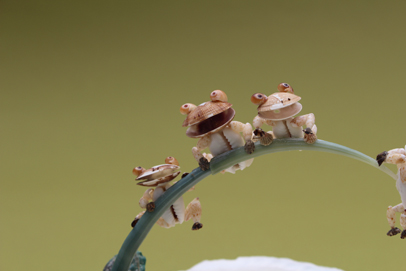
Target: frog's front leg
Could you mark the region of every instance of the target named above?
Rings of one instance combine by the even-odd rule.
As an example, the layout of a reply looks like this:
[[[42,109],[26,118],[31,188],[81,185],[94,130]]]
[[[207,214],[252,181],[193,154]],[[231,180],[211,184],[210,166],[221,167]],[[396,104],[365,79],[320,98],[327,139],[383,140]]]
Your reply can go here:
[[[203,157],[207,159],[208,161],[209,163],[213,157],[214,156],[210,153],[203,153]]]
[[[299,116],[292,119],[290,123],[294,127],[306,126],[307,128],[302,132],[306,133],[304,135],[304,141],[309,144],[313,144],[317,139],[317,127],[315,124],[315,117],[313,113],[312,113],[304,115],[300,116]]]
[[[244,148],[246,153],[250,154],[254,152],[255,148],[254,142],[252,140],[252,128],[251,124],[248,123],[244,124],[240,122],[236,121],[232,121],[229,126],[233,131],[239,134],[240,133],[242,133],[244,138],[245,142]]]
[[[140,207],[144,209],[147,209],[148,212],[153,212],[155,208],[155,203],[151,200],[153,200],[153,196],[154,190],[153,188],[148,188],[144,193],[139,202]]]
[[[378,163],[379,167],[383,162],[385,162],[398,165],[399,176],[402,183],[406,184],[406,150],[402,148],[398,148],[400,149],[393,149],[389,151],[385,151],[377,155],[376,159]]]
[[[199,200],[199,198],[195,198],[192,202],[189,203],[185,211],[185,221],[192,219],[194,223],[192,227],[192,230],[198,230],[202,228],[204,226],[200,222],[202,211],[201,204]]]
[[[134,229],[135,226],[141,218],[144,215],[145,211],[143,211],[139,213],[132,222],[131,225]],[[169,228],[170,226],[161,216],[156,223],[158,225],[165,228]]]
[[[405,208],[402,203],[393,207],[389,206],[387,210],[387,219],[389,224],[391,228],[387,233],[388,236],[393,236],[399,234],[397,233],[401,233],[401,237],[402,239],[406,238],[406,212]],[[400,224],[403,229],[402,233],[399,228],[395,227],[396,217],[396,213],[401,213],[400,220]]]
[[[393,164],[397,164],[406,163],[406,150],[401,148],[397,149],[393,149],[389,151],[385,151],[379,154],[378,154],[376,159],[379,165],[379,166],[384,162],[390,163]]]
[[[205,137],[200,138],[196,146],[192,148],[192,152],[195,159],[199,164],[199,167],[204,171],[209,169],[210,168],[210,164],[208,159],[202,155],[201,151],[209,147],[211,140],[211,136],[209,135],[203,136]]]
[[[139,220],[145,212],[145,210],[143,211],[136,215],[136,216],[132,222],[131,225],[132,227],[136,227],[135,226]]]
[[[260,127],[265,123],[269,125],[270,126],[274,126],[275,124],[273,121],[264,119],[258,116],[256,116],[253,121],[253,124],[256,129],[254,130],[253,135],[253,139],[251,139],[255,142],[259,140],[261,145],[265,146],[270,145],[273,141],[273,137],[272,132],[264,132]]]

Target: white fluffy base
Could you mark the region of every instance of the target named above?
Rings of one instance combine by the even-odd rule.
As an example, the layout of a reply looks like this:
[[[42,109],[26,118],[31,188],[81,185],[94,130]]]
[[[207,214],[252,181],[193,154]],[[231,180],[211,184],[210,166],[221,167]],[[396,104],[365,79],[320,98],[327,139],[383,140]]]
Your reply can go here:
[[[251,257],[239,257],[234,260],[218,259],[220,260],[206,260],[201,262],[186,271],[208,271],[206,270],[215,271],[261,271],[344,271],[336,268],[317,266],[311,263],[303,262],[299,262],[286,258],[280,258],[261,256],[253,256]]]

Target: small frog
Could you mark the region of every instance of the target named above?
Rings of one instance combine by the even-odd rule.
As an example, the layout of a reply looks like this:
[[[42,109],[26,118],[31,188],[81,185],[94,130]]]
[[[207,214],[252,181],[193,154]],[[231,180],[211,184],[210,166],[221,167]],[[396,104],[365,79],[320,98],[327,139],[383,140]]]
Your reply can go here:
[[[302,110],[302,106],[298,101],[302,98],[294,94],[293,88],[288,83],[280,83],[277,88],[280,91],[267,97],[266,95],[259,93],[253,94],[250,101],[258,106],[258,115],[254,118],[253,123],[255,128],[253,137],[253,141],[260,140],[261,145],[267,145],[271,144],[274,138],[304,138],[304,141],[309,144],[313,144],[317,139],[317,127],[315,124],[315,115],[312,113],[296,117],[293,117]],[[273,130],[267,133],[260,128],[265,123],[273,127]],[[302,125],[306,125],[307,128],[303,130]]]
[[[136,184],[143,186],[156,187],[155,189],[150,188],[145,191],[139,202],[140,207],[147,210],[149,212],[153,212],[155,208],[155,202],[172,185],[168,183],[180,174],[178,161],[173,157],[167,157],[165,160],[165,164],[161,165],[155,166],[147,170],[141,167],[137,167],[133,169],[133,174],[137,176],[137,180],[146,180]],[[157,222],[158,225],[165,228],[169,228],[175,226],[175,224],[181,224],[185,221],[192,219],[194,223],[191,230],[197,230],[203,227],[200,221],[202,210],[199,198],[196,198],[185,207],[183,197],[179,197],[164,213]],[[145,210],[137,215],[131,224],[133,228],[145,212]],[[182,177],[186,176],[188,174],[184,173]],[[194,190],[193,186],[189,191]]]
[[[244,146],[246,152],[250,154],[254,151],[255,146],[251,139],[252,135],[252,126],[248,123],[244,124],[237,121],[232,121],[235,115],[235,111],[231,108],[232,104],[228,103],[227,95],[222,90],[216,90],[210,93],[211,101],[203,103],[198,106],[188,103],[181,106],[180,111],[183,115],[188,115],[183,123],[182,127],[189,127],[186,132],[187,136],[193,138],[200,138],[196,146],[192,148],[193,155],[202,170],[208,170],[210,166],[209,162],[212,157],[240,147]],[[253,159],[249,159],[224,170],[231,173],[235,173],[238,169],[242,170],[252,164]],[[209,146],[211,154],[200,153]],[[243,137],[240,134],[242,131]],[[246,142],[244,145],[244,138]]]
[[[402,203],[399,204],[393,207],[389,206],[387,210],[387,219],[389,224],[391,228],[387,233],[388,236],[393,236],[401,233],[401,237],[402,239],[406,238],[406,146],[403,148],[393,149],[389,151],[385,151],[377,155],[376,159],[379,166],[384,162],[394,164],[396,164],[398,169],[398,179],[396,183],[396,187],[400,195]],[[396,213],[401,213],[400,218],[400,224],[403,229],[402,233],[399,228],[395,227],[396,217]]]

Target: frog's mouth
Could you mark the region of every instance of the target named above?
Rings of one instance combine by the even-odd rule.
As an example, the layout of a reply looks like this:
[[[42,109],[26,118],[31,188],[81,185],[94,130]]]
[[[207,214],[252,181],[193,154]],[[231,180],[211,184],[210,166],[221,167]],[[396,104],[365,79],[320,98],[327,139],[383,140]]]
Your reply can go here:
[[[225,126],[231,122],[235,115],[235,110],[231,108],[230,108],[223,112],[213,116],[199,123],[193,125],[188,128],[186,132],[186,135],[193,138],[197,138],[205,136],[205,135],[210,133],[214,133],[221,129]]]
[[[259,117],[263,118],[264,119],[275,120],[273,121],[283,120],[291,117],[297,114],[302,110],[302,106],[300,103],[296,102],[296,103],[286,107],[274,110],[270,110],[266,111],[258,112]]]
[[[171,181],[175,178],[180,174],[180,171],[179,171],[172,174],[167,175],[162,177],[144,181],[137,183],[137,185],[139,185],[149,187],[155,187],[161,184],[166,183]]]

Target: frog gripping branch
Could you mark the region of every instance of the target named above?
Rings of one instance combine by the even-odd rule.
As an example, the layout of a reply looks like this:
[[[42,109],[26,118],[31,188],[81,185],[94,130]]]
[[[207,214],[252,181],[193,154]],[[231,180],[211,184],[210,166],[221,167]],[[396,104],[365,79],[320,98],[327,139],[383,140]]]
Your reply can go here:
[[[277,88],[279,92],[267,96],[261,93],[256,93],[251,96],[251,102],[258,105],[258,112],[253,121],[254,132],[251,124],[234,121],[235,112],[228,100],[227,95],[221,90],[211,91],[210,100],[197,106],[190,103],[183,104],[180,109],[181,113],[186,116],[182,126],[187,128],[186,133],[188,137],[199,139],[196,146],[192,148],[192,153],[199,166],[191,172],[183,174],[180,181],[170,186],[169,182],[173,180],[180,174],[178,161],[172,157],[167,157],[164,164],[147,169],[140,167],[133,168],[133,172],[137,177],[138,185],[148,187],[139,201],[140,207],[145,210],[139,213],[131,223],[133,229],[124,242],[117,256],[112,271],[127,271],[133,257],[148,233],[155,223],[162,227],[169,228],[189,220],[193,220],[192,230],[198,230],[203,226],[200,222],[202,210],[199,198],[195,198],[185,207],[182,195],[187,192],[193,190],[196,184],[210,175],[220,172],[229,172],[234,174],[238,170],[242,170],[251,165],[255,157],[262,155],[294,150],[308,150],[332,153],[349,157],[361,161],[381,170],[396,180],[396,186],[403,202],[393,207],[389,206],[387,210],[387,219],[391,229],[386,235],[391,236],[399,234],[402,239],[406,239],[406,148],[395,149],[381,153],[374,159],[360,152],[338,144],[318,139],[314,113],[294,117],[302,110],[301,97],[295,95],[292,87],[286,83],[280,83]],[[381,164],[385,162],[398,165],[398,172],[397,176],[390,170]],[[272,131],[265,132],[260,128],[265,123],[273,127]],[[400,213],[400,224],[404,231],[396,227],[396,213]],[[201,153],[208,147],[211,153]]]
[[[267,97],[267,96],[261,93],[256,93],[252,95],[251,102],[258,105],[258,115],[254,118],[253,123],[255,128],[253,137],[254,141],[259,140],[261,144],[265,146],[272,143],[273,138],[304,138],[304,141],[309,144],[313,144],[317,139],[317,127],[315,124],[315,115],[312,113],[296,117],[293,117],[302,110],[302,106],[298,101],[302,98],[294,94],[293,88],[288,83],[282,83],[277,86],[279,91]],[[264,132],[260,127],[265,123],[273,127],[273,131]],[[306,125],[307,129],[303,130],[302,126]]]
[[[137,167],[133,169],[133,174],[137,176],[136,180],[145,180],[136,184],[138,185],[150,187],[155,187],[155,189],[151,188],[147,189],[139,201],[139,206],[149,212],[153,212],[155,209],[155,201],[160,197],[172,186],[169,182],[176,178],[180,173],[179,169],[180,169],[177,159],[173,157],[168,157],[164,160],[166,164],[155,166],[147,170],[141,167]],[[191,230],[197,230],[203,227],[200,221],[202,210],[199,198],[195,198],[185,209],[183,197],[179,197],[164,213],[158,220],[156,223],[161,227],[168,228],[175,226],[175,224],[180,224],[193,218],[194,223]],[[141,211],[135,218],[131,224],[133,228],[146,211]],[[188,176],[185,173],[181,177]],[[189,191],[194,190],[193,186]]]
[[[188,102],[180,107],[180,113],[187,116],[182,126],[187,127],[186,136],[193,138],[199,138],[197,145],[191,149],[194,157],[199,164],[199,167],[204,171],[210,168],[210,162],[211,158],[236,148],[244,146],[246,152],[249,154],[254,151],[255,146],[251,139],[252,135],[252,128],[249,123],[245,124],[237,121],[233,121],[236,112],[231,108],[232,104],[228,103],[227,95],[222,90],[216,90],[210,93],[211,101],[203,103],[197,106]],[[249,159],[224,170],[231,173],[235,173],[238,169],[242,170],[252,164],[253,159]],[[212,154],[201,153],[205,148],[209,148]],[[246,144],[241,136],[240,133],[242,133]]]

